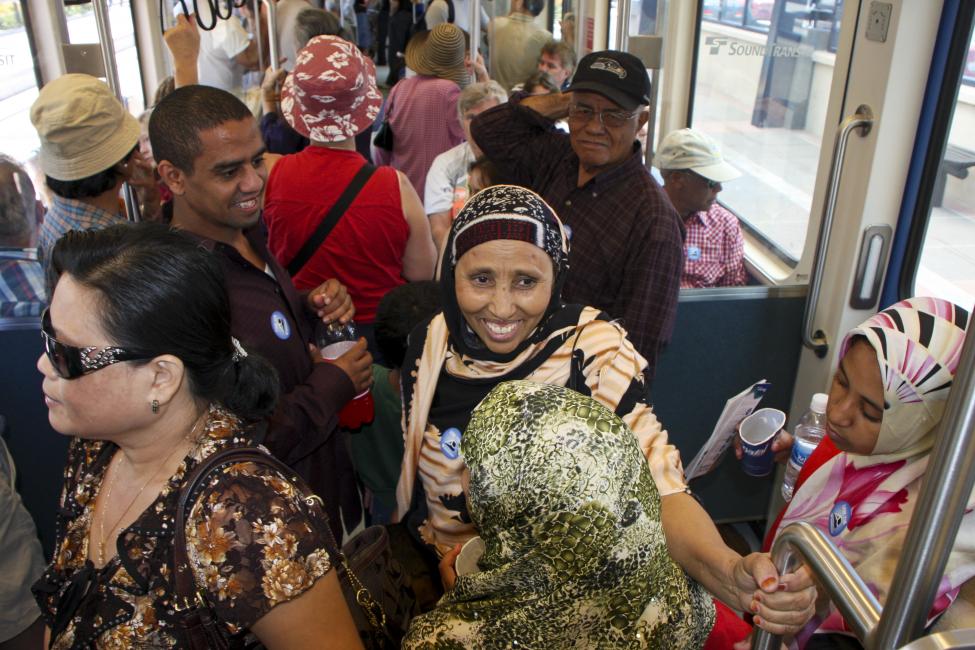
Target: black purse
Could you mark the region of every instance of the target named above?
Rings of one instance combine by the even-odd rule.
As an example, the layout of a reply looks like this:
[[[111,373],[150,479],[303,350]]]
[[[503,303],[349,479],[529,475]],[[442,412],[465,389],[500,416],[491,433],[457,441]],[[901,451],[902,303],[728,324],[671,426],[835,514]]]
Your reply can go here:
[[[271,467],[286,477],[296,487],[310,520],[323,536],[334,566],[337,570],[344,596],[365,648],[381,650],[398,648],[412,618],[418,611],[415,597],[401,568],[392,555],[386,530],[381,526],[371,526],[355,536],[342,549],[338,547],[321,506],[321,499],[310,491],[304,481],[280,461],[258,448],[249,447],[223,450],[209,457],[193,469],[179,495],[175,524],[174,544],[176,609],[180,612],[180,630],[187,647],[193,650],[224,650],[230,647],[225,627],[220,624],[206,600],[205,591],[197,589],[186,551],[185,518],[210,472],[219,467],[242,462],[253,462]]]
[[[380,127],[374,136],[373,143],[376,147],[389,151],[393,151],[394,139],[392,128],[390,126],[388,119],[384,119]]]

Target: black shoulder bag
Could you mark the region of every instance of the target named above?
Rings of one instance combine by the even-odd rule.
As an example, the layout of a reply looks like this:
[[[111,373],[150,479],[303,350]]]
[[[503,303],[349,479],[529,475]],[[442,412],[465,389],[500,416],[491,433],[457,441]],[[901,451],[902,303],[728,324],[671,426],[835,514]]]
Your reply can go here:
[[[185,644],[191,650],[228,650],[230,646],[225,626],[219,622],[208,603],[203,588],[197,588],[186,550],[186,516],[198,497],[206,479],[216,468],[230,464],[249,462],[273,468],[294,485],[311,523],[321,534],[338,575],[343,594],[365,647],[380,650],[398,648],[413,615],[417,613],[415,597],[404,576],[403,571],[392,555],[386,530],[381,526],[371,526],[353,537],[343,548],[339,547],[328,524],[327,515],[321,510],[321,501],[295,472],[262,449],[247,447],[219,451],[203,461],[190,472],[179,495],[175,521],[173,552],[175,563],[174,581],[177,609],[181,614],[179,627]]]
[[[318,249],[346,211],[377,168],[367,163],[359,170],[345,189],[336,202],[324,217],[314,232],[287,266],[287,270],[291,277],[295,277]]]

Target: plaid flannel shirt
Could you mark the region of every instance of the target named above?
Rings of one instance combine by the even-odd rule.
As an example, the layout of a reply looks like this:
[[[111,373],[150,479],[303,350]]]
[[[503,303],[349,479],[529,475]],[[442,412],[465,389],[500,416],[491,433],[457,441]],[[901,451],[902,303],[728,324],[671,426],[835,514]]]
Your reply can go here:
[[[471,135],[481,149],[512,181],[535,190],[548,202],[571,232],[570,271],[562,296],[566,302],[594,306],[621,320],[633,344],[648,361],[647,382],[651,381],[659,352],[670,337],[675,320],[683,259],[683,226],[671,203],[642,162],[639,144],[635,143],[631,156],[618,166],[596,176],[581,187],[577,186],[579,162],[567,134],[555,129],[552,121],[525,107],[519,106],[517,97],[474,118]]]
[[[696,288],[727,286],[739,286],[747,284],[747,273],[744,266],[743,236],[736,216],[715,202],[708,211],[693,213],[685,220],[686,236],[684,247],[685,255],[685,263],[681,283],[681,287]]]
[[[113,214],[79,200],[70,199],[54,195],[51,205],[44,218],[39,235],[38,248],[39,257],[46,267],[51,249],[60,237],[72,230],[99,230],[118,223],[126,223],[126,217],[121,211]]]
[[[15,248],[0,249],[0,317],[39,317],[46,304],[46,292],[43,268],[32,251]]]

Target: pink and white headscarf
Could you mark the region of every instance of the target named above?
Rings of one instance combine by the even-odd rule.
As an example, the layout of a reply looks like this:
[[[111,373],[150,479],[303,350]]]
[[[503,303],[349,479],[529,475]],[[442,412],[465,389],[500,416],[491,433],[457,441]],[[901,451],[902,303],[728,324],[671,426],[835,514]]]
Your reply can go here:
[[[796,492],[783,517],[779,530],[796,521],[807,521],[822,529],[884,604],[919,493],[959,359],[969,319],[969,312],[946,301],[933,298],[914,298],[899,302],[869,319],[846,335],[840,354],[845,356],[854,337],[863,336],[876,352],[884,389],[885,405],[879,436],[872,455],[863,455],[841,452],[817,469]],[[955,600],[962,585],[975,575],[975,497],[971,497],[928,620],[929,624]],[[814,632],[848,632],[839,613],[832,606],[825,618],[815,617],[797,637],[800,648]]]

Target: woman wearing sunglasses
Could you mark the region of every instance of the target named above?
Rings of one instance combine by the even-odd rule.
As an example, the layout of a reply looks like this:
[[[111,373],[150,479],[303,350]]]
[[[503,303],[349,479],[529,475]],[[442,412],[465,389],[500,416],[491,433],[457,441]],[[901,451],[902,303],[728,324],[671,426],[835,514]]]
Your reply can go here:
[[[50,262],[54,288],[51,304],[43,319],[44,354],[38,360],[50,422],[57,431],[74,437],[70,446],[58,518],[58,539],[52,563],[33,590],[49,627],[50,648],[113,647],[186,647],[188,642],[179,631],[182,614],[171,583],[174,572],[173,529],[178,497],[190,470],[204,459],[227,447],[250,446],[243,424],[268,415],[277,401],[277,380],[271,367],[231,339],[229,302],[219,268],[208,252],[161,225],[116,226],[97,232],[70,232],[54,247]],[[294,484],[267,466],[242,462],[213,470],[187,512],[186,549],[200,599],[215,615],[219,631],[233,648],[257,638],[267,647],[361,647],[317,522],[300,503]]]

